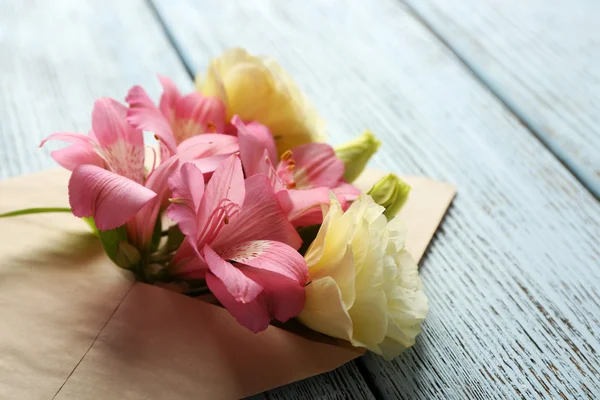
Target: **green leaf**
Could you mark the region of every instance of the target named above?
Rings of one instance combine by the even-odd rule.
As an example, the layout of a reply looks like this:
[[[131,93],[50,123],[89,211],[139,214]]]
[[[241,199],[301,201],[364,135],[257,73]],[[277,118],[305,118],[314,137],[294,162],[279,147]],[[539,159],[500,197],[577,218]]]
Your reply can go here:
[[[122,226],[115,229],[103,231],[99,230],[96,226],[93,217],[88,218],[83,218],[88,225],[92,228],[92,230],[100,240],[105,251],[108,256],[115,264],[120,265],[117,261],[117,254],[119,250],[119,245],[121,241],[127,243],[127,234],[125,226]]]
[[[69,212],[70,214],[71,210],[70,208],[51,207],[46,208],[31,208],[18,210],[2,214],[0,214],[0,218],[12,217],[17,216],[32,214],[46,213]]]

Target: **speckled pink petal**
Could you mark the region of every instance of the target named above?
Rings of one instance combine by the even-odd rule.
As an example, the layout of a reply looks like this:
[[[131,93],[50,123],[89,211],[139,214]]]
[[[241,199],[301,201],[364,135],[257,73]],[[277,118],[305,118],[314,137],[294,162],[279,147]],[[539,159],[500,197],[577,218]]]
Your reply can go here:
[[[226,224],[225,220],[232,216],[232,213],[237,212],[244,201],[246,188],[244,182],[243,174],[240,160],[238,155],[231,155],[219,165],[206,187],[198,210],[197,221],[198,227],[204,227],[215,226],[213,233],[221,229],[223,224]]]
[[[69,182],[69,199],[73,214],[78,217],[93,217],[99,230],[109,230],[120,226],[131,220],[142,207],[155,197],[156,193],[129,179],[93,165],[80,165],[74,169]]]
[[[220,99],[213,97],[206,97],[196,92],[181,97],[177,102],[175,110],[175,114],[172,126],[177,142],[180,143],[186,139],[204,133],[223,133],[224,129],[226,112],[224,103]]]
[[[145,152],[142,131],[134,128],[126,122],[127,108],[113,99],[101,98],[95,102],[92,114],[92,129],[99,143],[108,166],[113,172],[131,179],[136,182],[142,183],[144,178],[144,160]]]
[[[284,243],[296,249],[301,246],[302,241],[292,224],[288,220],[275,195],[271,184],[265,175],[259,174],[246,179],[245,184],[246,195],[240,213],[222,229],[218,237],[211,246],[216,249],[224,249],[243,242],[258,240],[271,240]]]
[[[318,187],[325,187],[332,188],[336,186],[343,176],[344,170],[344,163],[336,156],[332,147],[325,143],[309,143],[292,149],[292,156],[295,162],[294,179],[296,183],[296,188],[303,189]]]
[[[303,287],[308,278],[308,269],[303,256],[291,247],[283,243],[269,240],[256,240],[241,243],[226,249],[219,253],[222,258],[246,265],[250,267],[273,272],[290,279],[294,281],[299,285]]]

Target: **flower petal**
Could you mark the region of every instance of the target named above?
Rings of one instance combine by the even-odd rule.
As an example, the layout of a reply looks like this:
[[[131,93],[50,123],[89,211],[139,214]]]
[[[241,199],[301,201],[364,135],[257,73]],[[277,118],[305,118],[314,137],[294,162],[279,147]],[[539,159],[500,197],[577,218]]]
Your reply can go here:
[[[159,104],[159,110],[168,121],[170,125],[174,122],[175,112],[176,105],[181,96],[176,86],[173,81],[169,78],[159,75],[157,75],[160,82],[163,88],[163,92],[160,99]]]
[[[230,155],[238,151],[239,151],[239,142],[237,137],[223,134],[204,134],[195,136],[184,141],[178,146],[177,152],[182,154],[182,160],[186,161],[218,155]]]
[[[135,216],[135,242],[139,248],[143,248],[149,244],[152,238],[153,232],[161,207],[167,199],[169,189],[168,184],[168,177],[172,175],[176,170],[179,164],[177,158],[171,157],[159,165],[147,178],[145,184],[146,188],[156,193],[158,195],[146,204]],[[131,230],[129,232],[131,236]]]
[[[238,155],[231,155],[219,165],[206,187],[204,194],[201,201],[197,216],[197,227],[208,226],[209,219],[215,210],[220,207],[224,207],[231,203],[236,204],[238,208],[242,205],[245,195],[245,190],[243,174],[240,160]],[[221,224],[220,220],[217,224]]]
[[[277,273],[265,269],[255,268],[240,264],[239,269],[248,277],[259,284],[263,287],[263,292],[257,297],[267,303],[270,316],[282,322],[284,322],[298,315],[304,307],[305,301],[305,286],[294,279],[290,279]]]
[[[306,287],[306,300],[304,308],[298,316],[299,321],[310,328],[330,336],[346,340],[351,340],[353,333],[353,328],[352,321],[343,302],[340,290],[335,281],[330,277],[325,277],[320,279],[314,280]]]
[[[184,240],[176,252],[169,264],[169,273],[177,277],[184,279],[205,279],[208,267],[204,259],[200,254],[193,240],[188,235]]]
[[[246,303],[237,302],[234,297],[229,293],[224,283],[209,271],[206,276],[206,281],[208,286],[211,291],[219,301],[241,325],[247,327],[251,332],[257,333],[265,330],[269,325],[271,318],[268,311],[268,306],[264,297],[259,296],[253,301]]]
[[[172,126],[177,142],[179,143],[188,138],[205,133],[223,133],[225,122],[225,105],[221,100],[215,97],[206,97],[201,94],[196,92],[184,96],[179,99],[176,105],[174,118]]]
[[[126,100],[130,107],[127,112],[127,122],[137,129],[151,132],[155,134],[158,139],[167,149],[170,156],[176,152],[176,144],[174,135],[169,121],[156,106],[141,86],[134,86],[129,90]]]
[[[93,165],[80,165],[74,170],[69,182],[69,200],[74,215],[78,217],[88,217],[93,216],[97,227],[101,230],[109,230],[121,226],[131,219],[143,206],[155,197],[156,193],[131,180]]]
[[[46,138],[40,143],[39,147],[42,147],[47,141],[54,140],[58,140],[76,144],[86,145],[93,146],[97,144],[92,137],[88,136],[79,133],[59,132],[61,133],[55,133],[51,135]]]
[[[248,303],[254,300],[263,291],[263,287],[245,275],[237,268],[229,262],[226,261],[209,246],[205,245],[203,250],[205,259],[210,272],[222,282],[230,295],[238,302],[244,303]]]
[[[89,164],[104,168],[104,161],[91,145],[83,144],[74,144],[70,146],[59,150],[51,152],[51,156],[56,162],[63,167],[71,171],[78,166],[84,164]]]
[[[303,288],[308,278],[308,269],[304,258],[293,248],[283,243],[269,240],[256,240],[254,241],[244,242],[224,250],[220,253],[223,258],[229,260],[244,264],[250,267],[262,270],[270,271],[293,280]]]
[[[178,223],[181,231],[186,235],[194,235],[196,231],[196,216],[204,191],[204,178],[201,170],[191,163],[185,163],[179,170],[168,179],[168,183],[172,193],[174,200],[167,210],[167,216]]]
[[[332,190],[342,205],[342,207],[345,211],[349,205],[348,202],[351,202],[357,199],[361,194],[360,190],[352,184],[343,181],[338,183]]]
[[[105,98],[101,98],[95,102],[94,108],[92,114],[92,129],[102,149],[108,165],[112,171],[118,174],[129,178],[139,183],[143,183],[144,173],[144,158],[145,152],[142,131],[135,129],[126,122],[127,112],[127,108],[113,99]]]
[[[296,164],[294,175],[297,189],[305,188],[322,187],[332,188],[337,186],[343,175],[344,171],[344,163],[338,158],[337,158],[333,149],[330,145],[323,143],[309,143],[292,149],[293,158]]]
[[[289,201],[287,208],[289,209],[288,218],[294,226],[299,227],[321,224],[323,221],[323,215],[321,205],[328,205],[330,201],[329,194],[329,189],[325,187],[303,190],[287,190],[287,198]],[[280,202],[285,201],[283,193],[278,193],[278,198]]]
[[[246,195],[239,215],[223,228],[213,245],[216,248],[226,248],[230,245],[254,240],[271,240],[284,243],[296,249],[301,246],[302,241],[292,224],[288,220],[277,200],[273,191],[271,184],[265,175],[259,174],[246,179],[245,184]]]
[[[266,150],[268,157],[272,160],[276,160],[276,151],[274,139],[267,127],[255,122],[245,125],[237,115],[232,118],[232,124],[237,128],[240,148],[240,155],[246,176],[251,176],[260,172],[264,169],[262,167],[265,163],[264,155]]]

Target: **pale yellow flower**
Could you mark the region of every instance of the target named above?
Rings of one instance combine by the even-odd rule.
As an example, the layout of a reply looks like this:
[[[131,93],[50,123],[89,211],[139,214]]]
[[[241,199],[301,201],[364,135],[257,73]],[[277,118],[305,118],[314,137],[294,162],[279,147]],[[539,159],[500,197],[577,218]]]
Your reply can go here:
[[[415,339],[421,330],[421,324],[428,311],[428,302],[423,290],[416,263],[404,247],[405,231],[398,217],[389,222],[383,214],[384,208],[376,204],[370,196],[363,195],[344,213],[334,196],[319,233],[305,255],[310,275],[310,283],[306,288],[306,304],[298,319],[312,329],[331,336],[350,341],[355,346],[364,347],[390,360],[415,343]]]
[[[196,76],[196,87],[203,95],[220,97],[227,106],[228,120],[238,114],[243,121],[256,121],[268,127],[275,138],[279,154],[302,144],[324,140],[324,123],[285,70],[274,60],[251,55],[243,49],[235,48],[225,52],[222,56],[212,60],[205,77]]]

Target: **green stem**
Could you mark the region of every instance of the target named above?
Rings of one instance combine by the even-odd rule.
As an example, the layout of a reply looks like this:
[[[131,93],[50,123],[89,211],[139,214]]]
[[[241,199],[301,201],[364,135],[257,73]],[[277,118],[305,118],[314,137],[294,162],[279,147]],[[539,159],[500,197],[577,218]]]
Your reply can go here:
[[[8,213],[0,214],[0,218],[3,218],[23,215],[43,213],[67,212],[71,212],[70,208],[48,207],[50,208],[31,208],[13,211]]]

